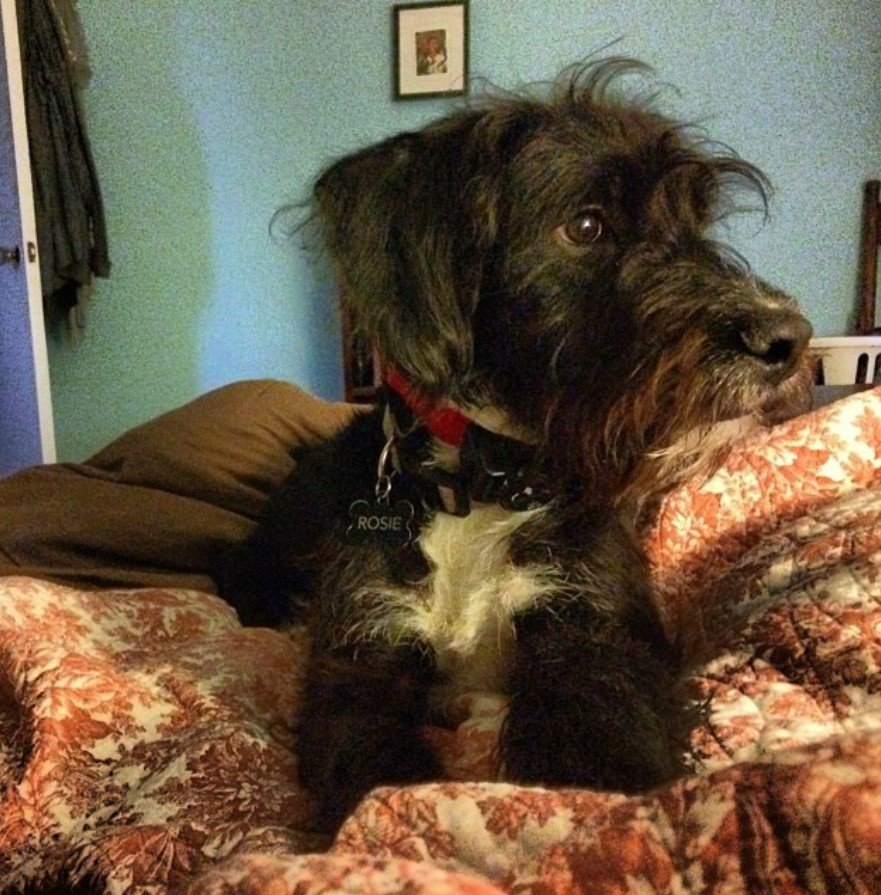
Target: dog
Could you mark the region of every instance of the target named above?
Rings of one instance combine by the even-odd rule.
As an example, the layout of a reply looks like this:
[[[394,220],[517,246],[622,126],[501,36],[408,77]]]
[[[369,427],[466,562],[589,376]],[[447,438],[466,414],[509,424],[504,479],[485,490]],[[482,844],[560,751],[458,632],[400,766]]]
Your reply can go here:
[[[228,563],[219,588],[249,624],[309,621],[312,649],[298,731],[301,779],[316,800],[317,827],[333,831],[369,788],[441,778],[441,767],[420,732],[459,693],[482,690],[505,692],[511,701],[497,750],[500,774],[512,781],[640,791],[674,778],[683,769],[678,738],[684,714],[677,693],[683,647],[669,641],[652,596],[634,518],[671,486],[711,464],[747,425],[767,425],[805,410],[810,404],[809,325],[792,299],[753,275],[741,258],[709,235],[740,187],[753,192],[767,208],[767,181],[757,168],[631,95],[624,83],[648,72],[639,62],[618,58],[582,65],[562,76],[548,97],[506,95],[470,105],[417,132],[399,134],[332,163],[316,180],[312,219],[332,260],[355,330],[377,351],[386,383],[381,401],[327,441],[296,453],[296,471],[270,500],[254,535]]]

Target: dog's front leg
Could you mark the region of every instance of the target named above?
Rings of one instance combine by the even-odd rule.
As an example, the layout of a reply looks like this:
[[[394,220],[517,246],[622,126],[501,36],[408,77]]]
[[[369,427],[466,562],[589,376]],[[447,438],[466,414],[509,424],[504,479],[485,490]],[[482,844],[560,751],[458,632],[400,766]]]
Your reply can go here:
[[[377,641],[368,641],[353,648],[319,651],[312,658],[299,728],[300,779],[316,800],[316,827],[325,832],[334,832],[366,792],[381,784],[426,782],[442,776],[441,766],[421,736],[420,728],[424,721],[426,696],[432,665],[429,654],[418,645],[392,647]]]
[[[631,792],[645,789],[675,776],[679,767],[671,742],[679,724],[672,697],[676,671],[671,652],[650,612],[633,627],[597,610],[588,603],[569,598],[564,603],[531,610],[515,619],[517,643],[511,684],[512,702],[502,735],[500,756],[506,778],[519,782],[572,785]]]

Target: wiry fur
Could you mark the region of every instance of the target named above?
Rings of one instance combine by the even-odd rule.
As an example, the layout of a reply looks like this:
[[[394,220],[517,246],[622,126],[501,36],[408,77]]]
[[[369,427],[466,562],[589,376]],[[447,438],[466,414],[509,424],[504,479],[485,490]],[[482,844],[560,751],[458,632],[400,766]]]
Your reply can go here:
[[[464,110],[415,133],[401,134],[335,162],[315,183],[315,219],[343,286],[344,297],[360,335],[428,401],[451,403],[532,447],[524,481],[541,483],[550,500],[542,509],[518,513],[490,503],[461,518],[435,512],[422,477],[438,462],[456,474],[458,455],[438,449],[418,426],[398,433],[393,495],[420,507],[418,549],[343,543],[349,504],[372,494],[384,434],[384,410],[362,416],[322,447],[301,453],[295,475],[270,502],[259,530],[237,561],[235,577],[222,588],[248,621],[284,620],[301,611],[313,627],[314,647],[300,731],[301,774],[318,800],[319,822],[333,828],[370,785],[430,778],[440,771],[418,731],[440,698],[465,688],[504,688],[512,700],[500,747],[500,766],[511,779],[639,790],[677,773],[674,739],[679,720],[673,697],[677,665],[651,601],[643,558],[631,530],[632,515],[677,481],[713,463],[737,433],[801,411],[810,397],[804,349],[811,330],[791,299],[754,277],[736,254],[716,244],[707,233],[743,186],[765,201],[766,180],[754,166],[615,89],[620,76],[644,69],[621,59],[582,67],[563,80],[550,98],[502,97]]]

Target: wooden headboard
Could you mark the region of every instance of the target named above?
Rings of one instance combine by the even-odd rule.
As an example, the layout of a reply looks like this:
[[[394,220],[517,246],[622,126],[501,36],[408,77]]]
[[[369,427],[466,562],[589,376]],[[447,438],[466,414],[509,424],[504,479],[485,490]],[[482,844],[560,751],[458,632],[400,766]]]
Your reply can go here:
[[[859,308],[857,320],[857,333],[861,335],[876,333],[880,331],[876,326],[875,319],[879,249],[881,242],[881,203],[879,203],[879,192],[881,181],[871,180],[864,185],[860,262],[859,293]]]

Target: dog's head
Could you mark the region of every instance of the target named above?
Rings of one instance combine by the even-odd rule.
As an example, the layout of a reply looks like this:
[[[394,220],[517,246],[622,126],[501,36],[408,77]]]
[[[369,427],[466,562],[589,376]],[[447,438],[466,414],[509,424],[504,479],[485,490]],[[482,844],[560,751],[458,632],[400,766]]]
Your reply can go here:
[[[638,477],[644,458],[664,456],[679,442],[720,421],[750,416],[765,422],[803,410],[810,390],[804,351],[812,330],[791,299],[752,276],[741,259],[712,240],[708,231],[728,209],[733,191],[745,187],[765,202],[765,178],[756,168],[613,88],[616,76],[641,66],[625,59],[587,65],[561,83],[549,100],[504,97],[459,112],[417,132],[398,135],[332,164],[316,183],[317,216],[356,326],[376,347],[383,361],[397,367],[424,395],[466,406],[500,409],[517,430],[529,432],[561,475],[587,475],[594,486],[615,494]]]

